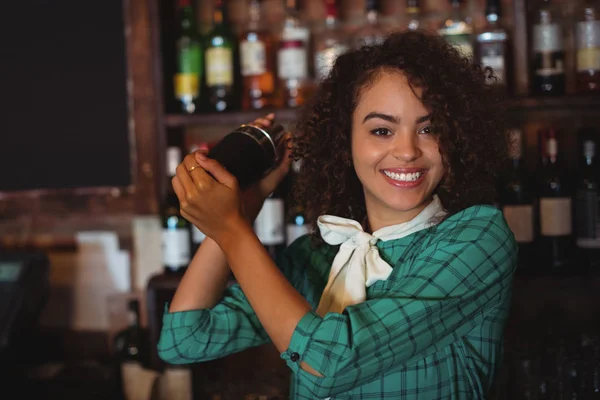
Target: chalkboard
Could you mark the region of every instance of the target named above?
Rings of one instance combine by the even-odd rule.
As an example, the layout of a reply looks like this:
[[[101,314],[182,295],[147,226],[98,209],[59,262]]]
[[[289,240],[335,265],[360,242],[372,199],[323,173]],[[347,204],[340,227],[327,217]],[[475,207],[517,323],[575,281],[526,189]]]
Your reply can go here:
[[[130,146],[128,122],[127,69],[123,0],[82,1],[78,0],[2,0],[0,4],[0,192],[40,189],[57,189],[128,186],[131,182]]]

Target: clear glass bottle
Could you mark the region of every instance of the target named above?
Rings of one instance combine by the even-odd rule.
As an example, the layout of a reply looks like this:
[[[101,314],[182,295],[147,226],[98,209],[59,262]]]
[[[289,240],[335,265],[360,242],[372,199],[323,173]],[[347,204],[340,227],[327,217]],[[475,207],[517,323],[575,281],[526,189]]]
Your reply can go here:
[[[500,0],[487,0],[486,7],[486,25],[476,36],[476,49],[477,59],[481,64],[492,68],[495,76],[498,78],[498,82],[490,81],[490,83],[495,83],[509,89],[510,85],[508,78],[512,64],[510,54],[509,37],[508,32],[503,26],[501,16]]]
[[[250,0],[248,18],[248,22],[240,37],[240,58],[242,82],[242,107],[244,110],[261,109],[272,105],[275,87],[274,65],[273,58],[273,37],[270,31],[263,23],[261,16],[261,4],[259,0]]]
[[[338,12],[336,4],[336,0],[324,0],[326,8],[326,17],[322,24],[316,25],[313,31],[314,35],[314,67],[316,80],[320,81],[327,77],[338,56],[349,50],[349,44],[341,23],[338,18]]]
[[[551,6],[550,0],[541,0],[541,4],[537,12],[537,22],[533,25],[532,42],[532,93],[536,95],[564,95],[566,87],[565,66],[565,56],[563,35],[562,28]]]
[[[384,42],[386,36],[386,32],[383,26],[380,22],[379,16],[380,10],[380,0],[366,0],[366,5],[364,21],[363,22],[358,30],[354,32],[352,39],[352,48],[359,48],[363,46],[378,45]]]
[[[286,13],[279,36],[277,54],[277,107],[295,107],[304,104],[311,91],[311,83],[309,73],[309,63],[310,31],[307,25],[300,16],[298,6],[298,0],[286,0]]]
[[[600,20],[598,14],[598,2],[588,0],[583,6],[579,21],[576,24],[576,90],[581,93],[588,92],[596,92],[600,91]]]
[[[448,16],[444,20],[438,30],[438,34],[444,37],[460,51],[466,57],[472,58],[474,53],[473,46],[473,31],[472,18],[464,11],[460,0],[450,0],[451,8]]]

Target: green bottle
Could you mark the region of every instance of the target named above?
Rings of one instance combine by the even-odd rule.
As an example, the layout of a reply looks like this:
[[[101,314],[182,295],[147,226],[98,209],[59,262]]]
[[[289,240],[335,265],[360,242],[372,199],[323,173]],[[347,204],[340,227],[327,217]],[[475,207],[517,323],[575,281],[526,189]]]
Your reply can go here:
[[[176,72],[174,78],[174,90],[176,99],[180,102],[181,110],[185,113],[192,114],[198,111],[198,101],[200,94],[200,85],[202,77],[202,66],[203,68],[201,42],[196,27],[194,10],[190,0],[179,0],[178,7],[178,12],[179,30],[176,43]]]
[[[204,53],[205,69],[205,87],[206,106],[207,110],[215,111],[219,112],[232,110],[236,108],[236,92],[234,84],[235,61],[234,56],[236,53],[234,47],[235,42],[234,37],[227,19],[227,8],[224,0],[216,0],[211,29],[206,36]]]

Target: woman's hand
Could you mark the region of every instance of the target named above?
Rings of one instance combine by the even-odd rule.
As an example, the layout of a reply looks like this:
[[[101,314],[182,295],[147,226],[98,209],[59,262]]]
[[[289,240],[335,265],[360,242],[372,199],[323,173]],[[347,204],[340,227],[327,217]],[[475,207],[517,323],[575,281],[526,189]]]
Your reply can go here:
[[[270,171],[259,181],[251,185],[244,190],[242,194],[242,209],[247,220],[252,223],[258,214],[265,200],[277,187],[285,177],[289,171],[291,164],[292,134],[288,133],[285,139],[288,144],[282,160],[274,169]],[[271,113],[262,118],[257,119],[252,123],[266,128],[270,127],[274,121],[275,115]]]
[[[177,167],[176,175],[172,180],[172,185],[180,203],[181,215],[203,232],[218,243],[229,233],[246,223],[243,217],[240,189],[236,178],[215,160],[209,158],[200,152],[196,152],[186,156],[181,164]]]
[[[288,134],[286,139],[290,145],[286,146],[286,150],[282,161],[262,179],[249,187],[241,194],[237,179],[215,160],[208,158],[205,150],[200,150],[188,155],[178,167],[176,175],[172,180],[172,185],[179,199],[182,216],[197,227],[202,232],[216,241],[229,229],[235,229],[236,224],[243,222],[243,216],[250,225],[255,219],[265,200],[276,188],[288,172],[291,164],[291,134]],[[254,123],[268,128],[273,122],[275,114],[270,114],[262,118],[256,119]]]

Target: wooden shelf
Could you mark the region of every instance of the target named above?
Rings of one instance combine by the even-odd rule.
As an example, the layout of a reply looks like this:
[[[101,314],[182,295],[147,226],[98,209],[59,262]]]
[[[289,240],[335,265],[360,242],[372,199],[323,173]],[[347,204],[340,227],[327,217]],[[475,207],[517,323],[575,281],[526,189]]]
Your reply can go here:
[[[216,126],[227,125],[232,127],[246,123],[272,112],[274,112],[278,121],[285,123],[293,122],[298,115],[299,109],[273,109],[246,111],[235,111],[223,113],[214,113],[190,115],[176,114],[167,114],[165,118],[165,123],[168,128],[179,128],[189,126]],[[508,107],[511,112],[526,112],[536,110],[600,110],[600,95],[596,94],[592,95],[573,95],[557,97],[530,97],[514,98],[509,101]]]
[[[247,111],[236,111],[220,113],[212,113],[191,115],[175,114],[167,114],[165,117],[165,123],[168,128],[176,128],[190,126],[210,126],[229,125],[233,127],[250,122],[258,118],[266,115],[272,112],[276,114],[277,121],[284,123],[288,123],[294,121],[299,110],[286,108],[288,109],[271,109]]]
[[[513,111],[522,112],[538,109],[549,110],[554,109],[567,110],[580,110],[584,109],[589,110],[593,109],[597,110],[600,109],[600,95],[596,94],[591,95],[571,95],[556,97],[526,97],[511,99],[508,107]]]

